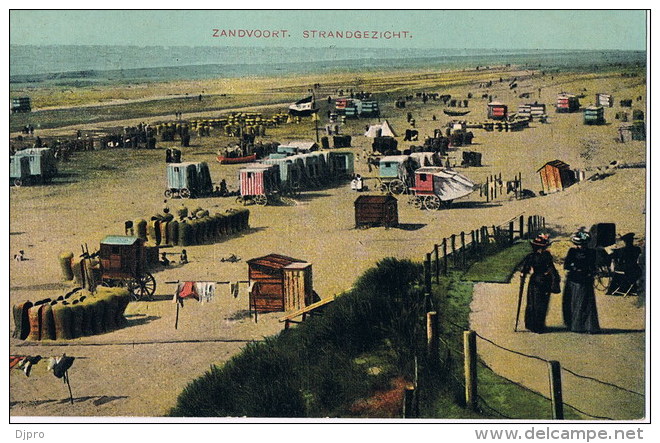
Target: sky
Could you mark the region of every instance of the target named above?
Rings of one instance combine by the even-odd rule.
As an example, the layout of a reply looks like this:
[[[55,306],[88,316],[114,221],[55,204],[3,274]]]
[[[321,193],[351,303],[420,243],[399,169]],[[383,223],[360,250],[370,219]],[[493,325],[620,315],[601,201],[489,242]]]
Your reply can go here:
[[[492,49],[599,49],[644,50],[646,46],[646,15],[644,11],[573,10],[517,11],[454,10],[410,11],[364,10],[352,11],[344,10],[316,11],[282,10],[231,11],[215,10],[109,10],[11,10],[10,15],[10,43],[18,45],[104,45],[171,46],[236,46],[357,47]],[[256,34],[230,37],[222,36],[222,30],[262,31],[260,38]],[[345,30],[344,38],[314,36],[313,31]],[[349,31],[368,31],[369,38],[347,38]],[[272,35],[264,39],[267,31]],[[276,37],[273,31],[280,31]]]

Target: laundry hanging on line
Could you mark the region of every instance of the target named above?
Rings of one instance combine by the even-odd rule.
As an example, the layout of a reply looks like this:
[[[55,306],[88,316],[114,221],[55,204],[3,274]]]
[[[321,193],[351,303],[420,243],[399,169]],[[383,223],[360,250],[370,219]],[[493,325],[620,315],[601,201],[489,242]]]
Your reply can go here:
[[[195,288],[199,296],[199,301],[202,303],[206,302],[210,302],[213,298],[215,294],[216,286],[216,282],[210,281],[195,282]]]
[[[188,298],[193,298],[199,301],[200,299],[199,295],[195,286],[195,282],[189,281],[184,282],[179,282],[176,289],[173,299],[174,303],[179,303],[183,308],[183,299]]]
[[[30,376],[33,365],[37,364],[42,358],[41,356],[10,356],[10,369],[14,368],[18,370],[22,370],[28,378]]]
[[[30,376],[32,368],[43,359],[41,356],[10,355],[10,369],[22,370],[26,376]],[[68,370],[72,365],[75,359],[75,357],[66,356],[66,353],[61,356],[53,357],[48,358],[47,370],[52,371],[57,378],[63,378]]]
[[[174,302],[178,302],[183,307],[183,299],[190,298],[197,299],[200,303],[209,302],[213,299],[215,295],[217,282],[211,281],[188,281],[184,282],[178,282],[176,290],[173,299]]]

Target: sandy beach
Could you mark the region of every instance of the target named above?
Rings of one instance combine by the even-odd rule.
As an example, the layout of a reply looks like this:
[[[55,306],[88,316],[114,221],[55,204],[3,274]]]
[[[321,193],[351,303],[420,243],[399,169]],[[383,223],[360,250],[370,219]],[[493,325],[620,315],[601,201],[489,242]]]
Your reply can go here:
[[[13,419],[29,416],[119,416],[153,417],[166,415],[187,383],[235,355],[247,343],[282,331],[281,313],[260,314],[257,323],[249,317],[246,292],[231,298],[228,286],[220,286],[215,300],[206,304],[186,303],[180,314],[178,329],[174,329],[175,306],[171,300],[174,287],[164,282],[205,279],[230,282],[248,278],[246,260],[273,252],[306,260],[313,264],[314,288],[321,298],[332,297],[351,287],[356,278],[380,259],[389,256],[419,260],[442,238],[485,225],[498,225],[520,215],[542,214],[558,237],[563,239],[578,228],[600,222],[616,223],[617,233],[635,232],[641,243],[646,239],[646,168],[620,168],[603,180],[581,182],[559,193],[540,197],[541,184],[537,170],[546,162],[559,159],[591,175],[616,160],[619,164],[638,164],[646,162],[645,142],[618,143],[616,113],[622,111],[617,99],[642,97],[633,108],[646,110],[645,78],[621,76],[620,72],[544,74],[529,70],[500,68],[480,71],[369,73],[364,75],[340,74],[330,76],[216,80],[132,86],[113,86],[66,91],[47,88],[31,92],[35,107],[49,110],[116,104],[118,100],[138,106],[142,103],[201,93],[215,97],[226,93],[226,111],[201,111],[184,114],[184,118],[214,117],[232,110],[257,110],[265,114],[287,111],[282,104],[301,97],[310,85],[319,82],[318,97],[335,96],[338,88],[370,91],[380,96],[381,113],[401,136],[409,127],[405,113],[412,112],[421,141],[409,143],[399,138],[399,148],[417,144],[451,119],[442,113],[442,102],[413,99],[406,109],[394,109],[395,98],[424,91],[463,97],[472,92],[467,120],[477,122],[487,119],[483,82],[495,81],[486,94],[514,109],[521,103],[537,101],[548,105],[548,123],[532,122],[529,128],[511,133],[474,130],[474,144],[467,148],[483,154],[483,167],[456,168],[476,183],[483,183],[488,175],[501,174],[506,181],[521,173],[524,188],[533,191],[536,197],[517,201],[507,194],[488,204],[477,192],[454,203],[453,208],[432,212],[415,209],[402,196],[398,203],[400,223],[414,229],[392,228],[355,229],[353,202],[357,196],[347,183],[303,193],[290,205],[250,206],[250,230],[217,243],[187,247],[190,263],[154,271],[158,287],[154,301],[131,302],[126,312],[129,326],[106,334],[58,342],[10,340],[10,354],[71,355],[77,358],[70,375],[75,404],[69,404],[66,386],[38,367],[29,379],[16,370],[10,376],[10,413]],[[123,234],[123,221],[149,217],[162,210],[165,185],[165,149],[179,143],[158,141],[158,150],[142,150],[124,158],[116,150],[75,153],[65,168],[72,171],[89,161],[102,162],[107,155],[111,168],[45,185],[10,189],[10,253],[23,249],[28,260],[10,263],[10,305],[62,294],[65,289],[57,257],[62,250],[77,253],[84,242],[94,251],[105,234]],[[208,161],[214,184],[225,178],[231,189],[236,189],[238,165],[221,165],[214,160],[216,151],[234,141],[215,130],[210,137],[194,137],[189,148],[182,148],[184,161]],[[553,111],[557,93],[564,91],[584,94],[583,107],[592,103],[597,92],[613,93],[616,106],[605,109],[606,126],[583,126],[582,113],[558,114]],[[342,130],[353,137],[351,151],[356,154],[355,171],[365,177],[369,194],[376,193],[374,173],[368,171],[365,154],[371,151],[371,140],[363,135],[365,126],[377,120],[349,120]],[[35,132],[42,137],[71,136],[78,129],[84,132],[174,119],[168,111],[162,114],[54,128]],[[313,124],[307,120],[300,124],[285,124],[269,130],[263,142],[315,138]],[[475,303],[493,315],[473,318],[476,329],[493,333],[494,319],[511,307],[507,302],[485,303],[486,291],[475,291]],[[238,206],[232,197],[168,201],[169,208],[198,207],[220,212]],[[607,309],[603,312],[619,328],[624,316],[640,329],[646,320],[645,308],[629,307],[625,310]],[[621,366],[611,378],[643,390],[644,366]],[[639,347],[643,359],[644,333],[632,337],[602,336],[594,347]],[[570,335],[548,345],[558,349],[580,340]],[[595,367],[606,361],[606,355],[595,353],[589,356]],[[498,78],[517,78],[518,86],[514,91]],[[219,261],[232,253],[242,258],[236,264]],[[450,162],[460,165],[461,149],[450,153]],[[534,348],[539,337],[526,338],[522,346]],[[530,99],[520,99],[520,92],[530,92]]]

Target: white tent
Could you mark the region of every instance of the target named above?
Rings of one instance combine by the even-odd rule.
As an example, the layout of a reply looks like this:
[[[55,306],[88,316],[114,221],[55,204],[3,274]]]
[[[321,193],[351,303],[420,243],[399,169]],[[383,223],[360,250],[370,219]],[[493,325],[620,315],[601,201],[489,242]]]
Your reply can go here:
[[[386,119],[381,124],[371,125],[367,131],[364,136],[373,138],[379,136],[386,136],[397,137],[397,136],[393,129]]]

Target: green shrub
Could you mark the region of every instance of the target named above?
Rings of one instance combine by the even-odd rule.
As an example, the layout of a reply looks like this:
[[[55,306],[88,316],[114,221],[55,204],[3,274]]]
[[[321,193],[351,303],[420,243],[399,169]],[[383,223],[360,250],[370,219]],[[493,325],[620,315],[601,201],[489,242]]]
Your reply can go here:
[[[188,385],[180,395],[175,406],[169,413],[173,416],[236,416],[267,417],[344,416],[349,413],[346,408],[355,401],[383,385],[383,379],[369,374],[367,369],[353,361],[357,355],[385,347],[392,351],[388,355],[401,359],[414,353],[417,346],[414,336],[418,335],[423,306],[423,300],[421,288],[422,268],[420,264],[388,258],[381,261],[359,279],[354,288],[326,307],[322,316],[313,316],[295,328],[283,332],[262,342],[249,344],[221,368],[216,367]]]

